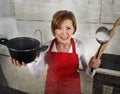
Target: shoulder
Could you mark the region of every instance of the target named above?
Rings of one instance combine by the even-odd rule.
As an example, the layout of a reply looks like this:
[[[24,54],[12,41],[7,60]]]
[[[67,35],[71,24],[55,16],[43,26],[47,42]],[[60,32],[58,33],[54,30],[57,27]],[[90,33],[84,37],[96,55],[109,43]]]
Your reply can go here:
[[[84,45],[80,40],[76,39],[74,39],[75,45],[77,48],[81,47],[79,48],[84,47]]]
[[[49,46],[51,44],[52,40],[50,40],[44,43],[46,44],[43,45],[48,45]]]
[[[50,40],[44,43],[45,46],[48,46],[47,50],[46,50],[47,52],[51,44],[51,42],[54,40]]]

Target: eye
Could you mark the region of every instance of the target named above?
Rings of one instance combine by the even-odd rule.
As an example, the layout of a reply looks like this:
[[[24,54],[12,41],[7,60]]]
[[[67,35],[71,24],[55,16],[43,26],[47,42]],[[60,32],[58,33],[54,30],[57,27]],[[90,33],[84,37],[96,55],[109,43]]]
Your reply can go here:
[[[63,29],[60,27],[56,28],[59,29]]]
[[[70,30],[72,28],[68,27],[67,26],[67,30]]]

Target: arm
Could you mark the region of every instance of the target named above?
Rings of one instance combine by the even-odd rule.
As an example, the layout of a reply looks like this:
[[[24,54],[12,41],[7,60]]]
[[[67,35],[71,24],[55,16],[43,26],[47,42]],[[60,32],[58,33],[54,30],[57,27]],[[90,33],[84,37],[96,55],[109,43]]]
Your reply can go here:
[[[33,76],[37,78],[41,76],[43,73],[46,65],[45,64],[45,59],[44,61],[45,55],[46,52],[41,52],[39,56],[40,57],[35,58],[37,59],[37,61],[35,60],[32,62],[25,64],[23,61],[21,65],[19,62],[19,61],[12,58],[11,60],[13,65],[20,67],[23,66],[27,66],[30,72]]]
[[[90,76],[94,76],[94,72],[90,74],[91,67],[92,68],[98,68],[101,62],[101,60],[100,59],[96,59],[93,55],[88,63],[86,60],[85,55],[85,49],[83,43],[77,40],[76,43],[76,51],[79,57],[80,68],[79,66],[80,69],[78,70],[81,70],[81,66],[82,66],[82,70],[85,71],[86,74]]]
[[[36,77],[36,78],[40,77],[43,73],[45,69],[46,65],[45,60],[45,55],[48,49],[47,47],[47,50],[40,52],[39,57],[37,57],[37,62],[36,60],[27,64],[26,65],[23,61],[21,65],[17,60],[16,60],[12,58],[11,60],[12,64],[13,64],[19,67],[23,66],[23,65],[28,67],[28,68],[32,75]],[[46,45],[50,46],[48,45],[50,45],[50,41],[45,44]]]
[[[87,63],[85,60],[85,58],[86,57],[82,56],[79,58],[81,59],[81,63],[83,67],[83,71],[85,71],[87,75],[91,76],[92,78],[94,76],[95,72],[91,72],[92,67],[93,68],[96,69],[100,66],[101,62],[101,60],[100,59],[96,59],[95,56],[92,56],[88,64]]]
[[[37,61],[32,62],[27,64],[27,66],[32,75],[36,77],[37,79],[38,77],[39,79],[40,75],[41,77],[44,72],[46,66],[44,58],[45,58],[45,52],[41,52],[37,60]]]

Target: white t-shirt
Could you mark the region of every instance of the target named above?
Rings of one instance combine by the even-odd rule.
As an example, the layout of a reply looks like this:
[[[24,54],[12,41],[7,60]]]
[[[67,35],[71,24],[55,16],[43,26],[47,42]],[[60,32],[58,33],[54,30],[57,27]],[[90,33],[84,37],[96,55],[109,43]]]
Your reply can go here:
[[[48,45],[48,47],[46,51],[40,52],[38,59],[37,57],[37,62],[35,61],[32,62],[27,64],[29,70],[36,78],[40,77],[43,73],[46,67],[45,56],[46,53],[49,49],[50,45],[52,41],[53,40],[49,41],[44,45]],[[76,39],[74,39],[74,41],[76,49],[76,54],[78,54],[79,60],[79,67],[78,71],[81,70],[85,71],[86,73],[86,74],[90,75],[90,68],[89,68],[85,58],[85,50],[84,46],[82,42]],[[56,46],[54,42],[54,44],[52,50],[52,52],[57,52]],[[72,44],[68,52],[68,53],[72,53]]]

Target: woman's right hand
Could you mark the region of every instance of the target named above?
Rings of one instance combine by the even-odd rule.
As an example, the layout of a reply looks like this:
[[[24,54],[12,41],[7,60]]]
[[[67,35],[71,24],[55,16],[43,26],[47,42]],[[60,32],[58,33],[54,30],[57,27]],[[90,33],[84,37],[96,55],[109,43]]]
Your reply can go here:
[[[24,66],[26,66],[25,62],[21,62],[21,63],[17,60],[16,60],[13,58],[11,58],[11,60],[12,64],[13,64],[20,67],[23,65]]]

